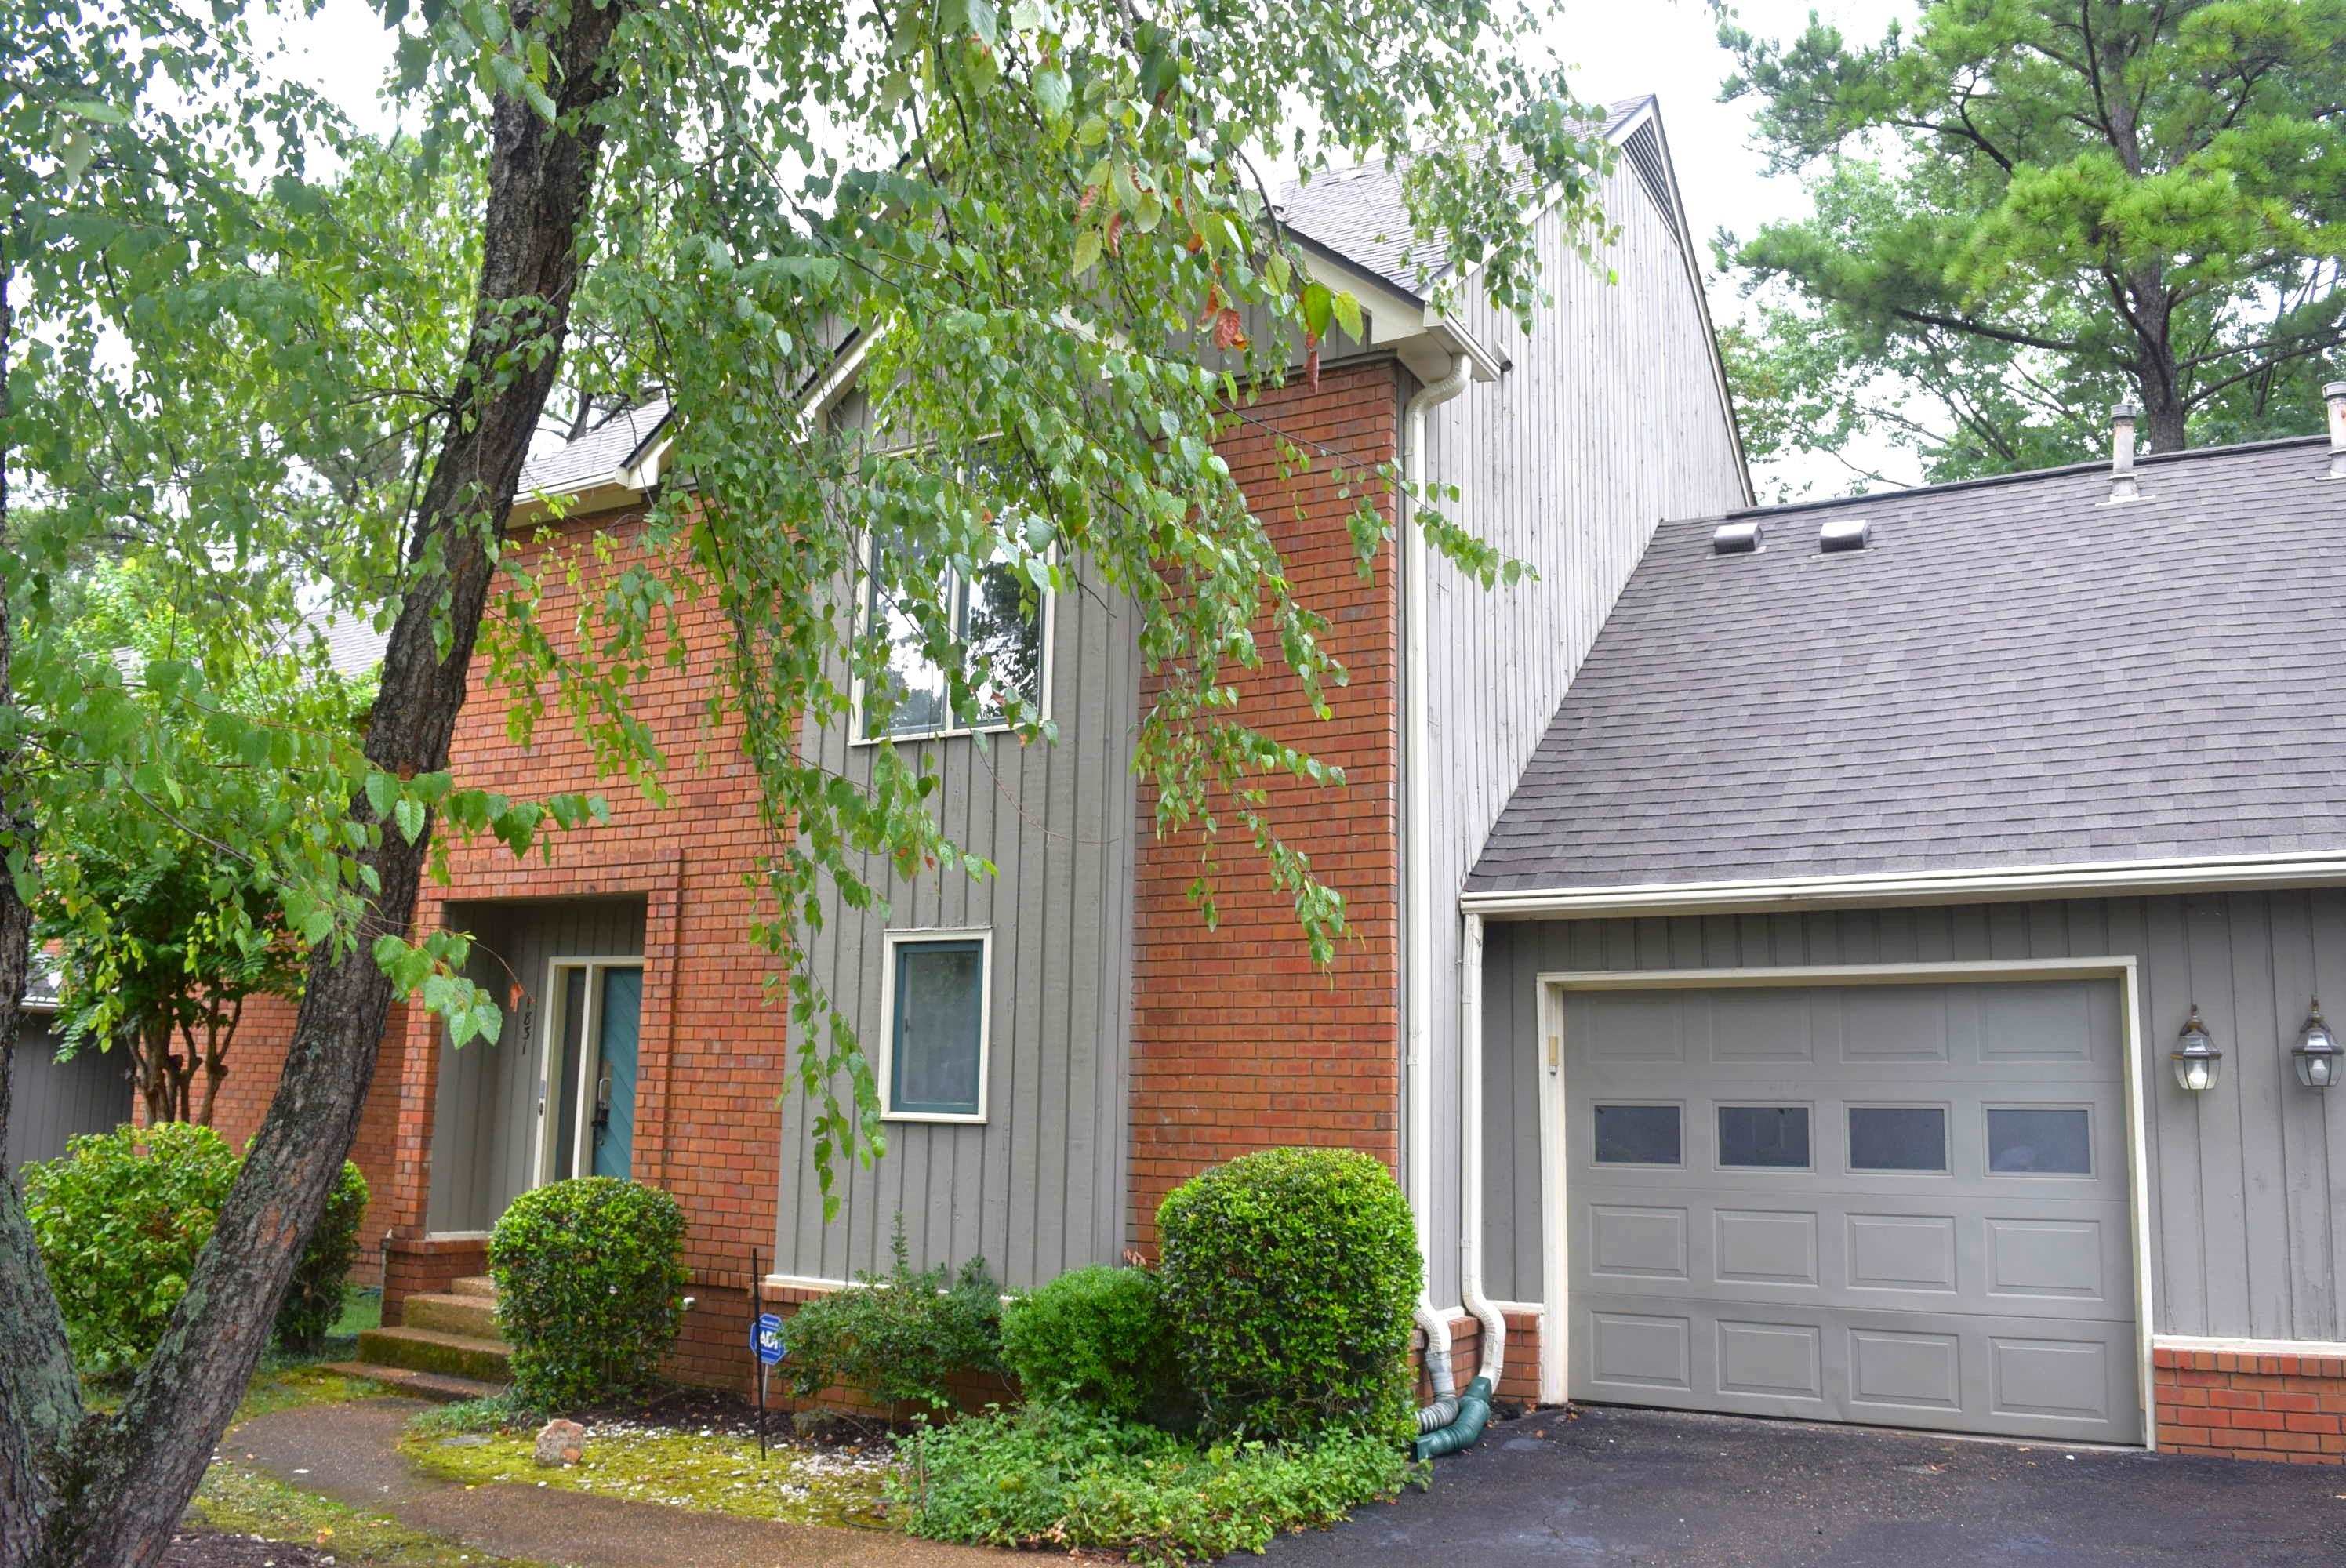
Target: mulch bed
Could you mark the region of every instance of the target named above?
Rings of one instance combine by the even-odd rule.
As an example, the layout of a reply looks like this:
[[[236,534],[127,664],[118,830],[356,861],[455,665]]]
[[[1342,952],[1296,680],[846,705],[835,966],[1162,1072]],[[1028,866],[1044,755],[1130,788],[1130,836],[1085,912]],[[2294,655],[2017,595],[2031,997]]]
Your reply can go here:
[[[338,1561],[333,1554],[313,1547],[272,1542],[253,1536],[199,1530],[179,1532],[162,1558],[162,1568],[334,1568]]]
[[[607,1404],[563,1412],[588,1426],[624,1424],[754,1437],[760,1415],[755,1401],[732,1392],[699,1387],[676,1386],[665,1390],[647,1400]],[[846,1448],[859,1451],[885,1446],[917,1424],[829,1411],[808,1411],[796,1416],[778,1405],[768,1408],[766,1431],[775,1442],[796,1441],[819,1448]]]

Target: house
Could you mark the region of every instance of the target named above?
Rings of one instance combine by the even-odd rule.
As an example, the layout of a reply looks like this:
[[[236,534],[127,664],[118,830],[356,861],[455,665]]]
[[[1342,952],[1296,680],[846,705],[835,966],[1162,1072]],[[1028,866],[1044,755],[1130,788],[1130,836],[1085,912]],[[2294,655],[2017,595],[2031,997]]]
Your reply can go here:
[[[2346,1461],[2346,1096],[2320,1086],[2318,998],[2346,999],[2346,769],[2341,769],[2346,382],[2331,387],[2331,438],[2152,455],[2130,473],[2131,429],[2118,432],[2118,462],[1666,524],[1658,530],[1467,878],[1458,907],[1483,955],[1465,1029],[1480,1042],[1490,1292],[1536,1303],[1542,1396],[2260,1456]]]
[[[125,1057],[89,1047],[59,1056],[64,1041],[55,1020],[58,1003],[57,976],[46,955],[36,952],[29,967],[17,1038],[14,1043],[5,1144],[7,1164],[12,1172],[25,1164],[57,1158],[74,1135],[108,1132],[131,1118],[134,1096]]]

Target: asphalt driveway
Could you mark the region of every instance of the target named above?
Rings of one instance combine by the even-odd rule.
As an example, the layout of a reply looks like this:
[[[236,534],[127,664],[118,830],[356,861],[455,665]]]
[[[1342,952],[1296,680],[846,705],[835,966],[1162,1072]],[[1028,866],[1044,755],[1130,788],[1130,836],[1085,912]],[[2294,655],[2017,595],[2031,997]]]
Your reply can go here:
[[[1365,1510],[1335,1530],[1280,1538],[1268,1553],[1281,1567],[1413,1561],[1499,1568],[1511,1564],[1717,1565],[1720,1568],[1932,1568],[1940,1564],[2336,1565],[2346,1563],[2346,1468],[2161,1457],[2136,1451],[2076,1450],[1719,1417],[1595,1408],[1542,1411],[1490,1428],[1478,1448],[1437,1462],[1432,1490]]]

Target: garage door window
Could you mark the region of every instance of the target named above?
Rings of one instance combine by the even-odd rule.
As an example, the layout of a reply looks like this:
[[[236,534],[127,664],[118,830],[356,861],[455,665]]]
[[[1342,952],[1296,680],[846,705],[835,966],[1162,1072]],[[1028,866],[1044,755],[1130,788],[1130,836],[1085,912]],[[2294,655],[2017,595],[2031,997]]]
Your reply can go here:
[[[1601,1164],[1678,1166],[1682,1163],[1681,1108],[1674,1105],[1598,1105],[1595,1106],[1595,1160]]]
[[[1989,1170],[1996,1174],[2091,1175],[2089,1114],[2085,1108],[1990,1108],[1985,1112]]]
[[[1810,1166],[1810,1117],[1808,1106],[1721,1105],[1718,1109],[1719,1163],[1722,1167],[1806,1169]]]
[[[1943,1106],[1851,1106],[1848,1111],[1849,1162],[1851,1170],[1943,1173],[1948,1169],[1946,1113]]]

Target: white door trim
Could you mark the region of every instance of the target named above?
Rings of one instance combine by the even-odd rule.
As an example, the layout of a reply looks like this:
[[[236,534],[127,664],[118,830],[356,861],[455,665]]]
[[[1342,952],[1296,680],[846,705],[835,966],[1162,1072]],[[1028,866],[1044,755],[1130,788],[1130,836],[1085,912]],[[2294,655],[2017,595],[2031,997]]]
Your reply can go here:
[[[603,972],[617,969],[645,970],[642,955],[599,955],[592,956],[557,956],[547,960],[546,1005],[541,1009],[537,1119],[530,1186],[547,1185],[559,1130],[558,1100],[555,1093],[555,1059],[564,1033],[562,976],[566,970],[585,972],[584,993],[586,1012],[577,1062],[563,1064],[563,1074],[574,1082],[578,1096],[579,1114],[573,1138],[572,1163],[573,1174],[590,1174],[593,1129],[590,1074],[599,1056],[601,989],[597,981]]]
[[[2154,1286],[2147,1153],[2146,1088],[2137,959],[2129,955],[2083,958],[1648,971],[1543,972],[1536,978],[1544,1088],[1539,1103],[1544,1261],[1539,1372],[1542,1402],[1561,1404],[1566,1397],[1568,1304],[1564,1138],[1566,1115],[1563,997],[1567,992],[1865,984],[1911,984],[1935,982],[2008,983],[2049,979],[2116,979],[2119,983],[2137,1350],[2137,1384],[2146,1448],[2157,1447],[2152,1369]]]

